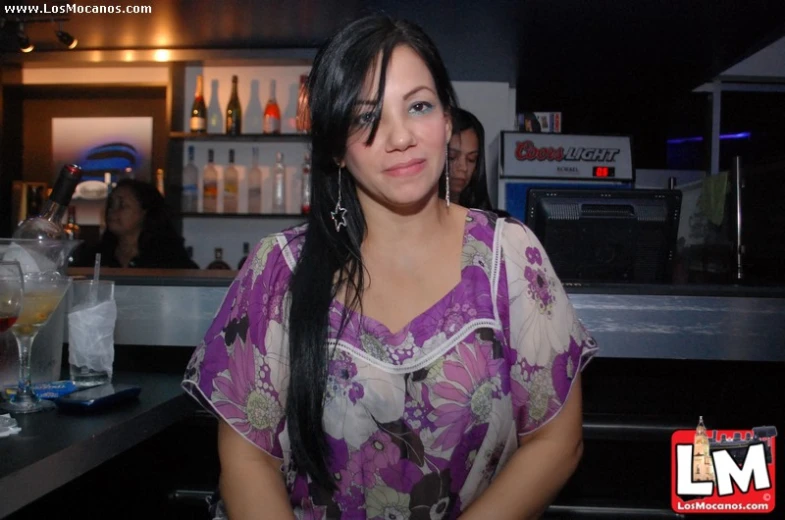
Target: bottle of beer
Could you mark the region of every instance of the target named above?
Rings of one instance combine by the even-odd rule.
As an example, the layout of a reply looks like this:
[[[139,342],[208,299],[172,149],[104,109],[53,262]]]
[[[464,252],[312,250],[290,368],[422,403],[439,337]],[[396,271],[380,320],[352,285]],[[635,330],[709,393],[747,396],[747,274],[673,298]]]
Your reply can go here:
[[[223,248],[215,248],[215,253],[214,259],[207,267],[208,270],[231,270],[231,268],[223,259]]]

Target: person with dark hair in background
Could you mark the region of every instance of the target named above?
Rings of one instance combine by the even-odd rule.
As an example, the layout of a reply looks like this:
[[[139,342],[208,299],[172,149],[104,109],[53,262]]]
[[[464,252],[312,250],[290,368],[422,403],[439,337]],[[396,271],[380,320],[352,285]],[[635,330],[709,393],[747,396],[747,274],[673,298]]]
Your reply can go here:
[[[96,247],[88,253],[83,255],[80,264],[84,266],[93,266],[95,253],[101,253],[101,266],[170,269],[198,269],[197,265],[190,259],[184,246],[184,241],[173,226],[164,198],[152,184],[134,179],[124,179],[118,182],[108,198],[105,213],[106,229]]]
[[[520,130],[524,132],[531,133],[541,133],[542,129],[541,123],[533,112],[524,112],[522,115],[522,122],[520,125]],[[518,119],[521,119],[520,115]]]
[[[183,388],[218,418],[219,499],[214,514],[237,520],[248,518],[486,519],[533,518],[541,514],[575,470],[582,454],[581,371],[598,349],[578,319],[538,239],[522,223],[478,209],[468,209],[439,194],[439,184],[449,183],[447,152],[456,100],[447,72],[434,44],[416,24],[373,15],[348,24],[317,53],[307,84],[312,124],[312,204],[307,223],[267,237],[256,246],[230,288],[214,320],[187,366]]]
[[[483,126],[476,116],[467,110],[457,108],[452,111],[452,135],[449,145],[449,185],[451,199],[466,207],[494,211],[499,217],[507,217],[510,213],[493,209],[488,191],[485,158],[485,134]]]

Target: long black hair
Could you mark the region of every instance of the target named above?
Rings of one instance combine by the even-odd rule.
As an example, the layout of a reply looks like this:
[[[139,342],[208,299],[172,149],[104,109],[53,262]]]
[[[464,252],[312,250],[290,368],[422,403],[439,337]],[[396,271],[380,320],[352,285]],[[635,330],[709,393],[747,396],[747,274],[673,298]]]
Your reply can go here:
[[[368,74],[376,64],[381,72],[374,110],[374,121],[367,144],[372,142],[378,129],[382,107],[387,66],[394,49],[401,45],[409,46],[421,57],[431,72],[442,108],[448,113],[457,105],[447,71],[433,42],[416,24],[379,15],[371,15],[353,22],[336,34],[317,54],[307,83],[312,135],[312,204],[301,253],[290,283],[291,303],[289,317],[289,336],[290,378],[286,408],[286,417],[294,464],[299,472],[308,474],[318,485],[335,490],[334,480],[328,469],[329,448],[323,426],[323,414],[330,354],[327,344],[329,307],[340,290],[345,289],[347,300],[338,334],[342,332],[348,318],[348,311],[360,308],[364,284],[364,267],[361,255],[361,244],[366,234],[366,223],[356,192],[355,182],[350,172],[343,171],[339,188],[338,164],[343,159]],[[336,205],[340,188],[347,226],[337,232],[330,215]]]
[[[127,178],[119,181],[113,190],[127,188],[138,202],[144,213],[141,231],[137,242],[139,267],[162,268],[194,268],[197,266],[190,260],[184,245],[184,240],[174,226],[172,216],[164,198],[151,183]],[[96,251],[102,253],[102,264],[111,265],[118,242],[118,237],[107,228],[102,235]],[[110,195],[105,210],[105,217],[107,219],[112,199]]]
[[[457,109],[452,112],[453,136],[467,130],[474,131],[477,137],[478,145],[478,152],[474,171],[461,193],[457,202],[464,207],[491,210],[492,206],[488,192],[485,159],[485,136],[484,127],[475,115],[464,109]]]

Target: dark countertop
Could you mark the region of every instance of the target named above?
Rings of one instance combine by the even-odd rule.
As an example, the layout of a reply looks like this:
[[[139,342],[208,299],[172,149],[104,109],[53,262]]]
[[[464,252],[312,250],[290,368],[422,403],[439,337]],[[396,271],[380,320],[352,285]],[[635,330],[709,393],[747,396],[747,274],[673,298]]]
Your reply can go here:
[[[139,384],[142,388],[138,401],[127,403],[102,413],[74,415],[57,410],[15,416],[22,430],[19,434],[0,439],[0,517],[6,516],[156,434],[192,414],[197,406],[180,388],[182,374],[165,374],[134,372],[115,373],[113,383]]]

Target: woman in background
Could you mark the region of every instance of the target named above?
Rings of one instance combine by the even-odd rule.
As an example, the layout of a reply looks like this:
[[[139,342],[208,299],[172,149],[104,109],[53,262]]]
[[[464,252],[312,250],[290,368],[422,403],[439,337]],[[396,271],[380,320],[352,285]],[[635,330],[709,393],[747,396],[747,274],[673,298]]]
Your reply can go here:
[[[475,115],[465,109],[455,109],[452,114],[453,132],[449,145],[448,155],[450,167],[449,187],[451,200],[465,207],[493,211],[499,216],[506,217],[508,213],[493,209],[488,191],[485,161],[485,134],[483,126]]]
[[[101,266],[169,269],[198,269],[197,265],[191,261],[183,244],[183,239],[173,226],[164,198],[152,184],[132,179],[124,179],[119,181],[111,193],[107,202],[105,217],[106,229],[96,247],[80,263],[86,266],[92,266],[95,253],[101,253]]]

